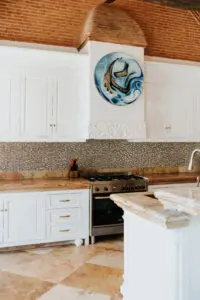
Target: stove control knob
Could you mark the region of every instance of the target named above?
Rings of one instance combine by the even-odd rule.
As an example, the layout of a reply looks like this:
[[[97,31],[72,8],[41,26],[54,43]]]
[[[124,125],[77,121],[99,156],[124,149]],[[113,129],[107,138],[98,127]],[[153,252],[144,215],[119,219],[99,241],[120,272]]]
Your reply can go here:
[[[108,191],[108,187],[104,187],[104,191]]]
[[[96,189],[95,187],[95,191],[98,192],[99,190],[98,186]]]

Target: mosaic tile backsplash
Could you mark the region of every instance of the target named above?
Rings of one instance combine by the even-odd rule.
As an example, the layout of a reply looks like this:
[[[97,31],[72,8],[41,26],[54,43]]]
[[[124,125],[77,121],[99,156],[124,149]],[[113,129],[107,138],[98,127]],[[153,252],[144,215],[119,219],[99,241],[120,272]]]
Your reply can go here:
[[[111,169],[109,168],[134,168],[176,166],[187,166],[192,150],[200,147],[200,143],[134,143],[123,141],[118,141],[112,140],[108,141],[96,140],[91,140],[84,143],[0,143],[0,171],[23,171],[62,170],[66,168],[69,159],[78,157],[79,161],[79,167],[84,168]],[[197,154],[196,162],[200,164],[200,155]]]

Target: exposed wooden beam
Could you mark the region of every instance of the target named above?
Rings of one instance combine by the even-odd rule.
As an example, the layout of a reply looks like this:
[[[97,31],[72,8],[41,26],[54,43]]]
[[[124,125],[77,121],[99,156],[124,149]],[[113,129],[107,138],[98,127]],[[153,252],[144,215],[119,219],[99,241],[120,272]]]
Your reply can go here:
[[[117,0],[107,0],[103,3],[109,4],[115,2]]]
[[[194,10],[200,10],[200,0],[138,0],[140,1],[153,3],[158,4],[169,6],[175,7],[183,9]]]
[[[194,18],[196,21],[199,26],[200,24],[200,11],[195,10],[191,10],[191,13]]]

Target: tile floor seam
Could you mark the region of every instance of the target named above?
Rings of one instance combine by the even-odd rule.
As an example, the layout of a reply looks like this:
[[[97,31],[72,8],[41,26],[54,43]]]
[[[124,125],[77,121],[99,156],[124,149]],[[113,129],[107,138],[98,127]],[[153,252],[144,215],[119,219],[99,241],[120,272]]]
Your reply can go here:
[[[0,255],[0,267],[2,276],[0,282],[0,300],[59,300],[89,300],[89,296],[94,295],[90,300],[121,300],[120,287],[122,280],[123,268],[121,268],[123,259],[123,241],[116,239],[103,242],[87,247],[76,248],[75,246],[59,246],[52,249],[52,251],[40,250],[34,250],[40,254],[23,252]],[[73,295],[71,299],[65,298],[68,292]],[[18,292],[16,297],[12,291],[13,287]],[[102,280],[102,278],[106,278],[106,281]]]

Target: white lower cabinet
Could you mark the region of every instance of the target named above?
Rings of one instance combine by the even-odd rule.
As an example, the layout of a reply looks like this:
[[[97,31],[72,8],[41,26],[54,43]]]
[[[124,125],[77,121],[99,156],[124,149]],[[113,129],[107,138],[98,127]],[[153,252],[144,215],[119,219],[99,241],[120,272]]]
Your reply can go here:
[[[81,211],[80,207],[75,209],[61,210],[56,211],[51,211],[47,212],[47,238],[53,240],[57,241],[58,240],[63,240],[77,238],[81,238],[81,225],[80,227],[81,219]]]
[[[0,248],[7,247],[34,244],[74,240],[76,245],[81,245],[85,239],[85,244],[88,244],[89,238],[89,190],[69,190],[71,191],[55,192],[34,192],[0,194]]]
[[[20,245],[36,243],[41,241],[45,239],[45,200],[44,196],[40,193],[22,193],[24,194],[19,193],[21,194],[3,195],[1,197],[1,204],[3,201],[3,206],[4,208],[1,214],[3,217],[3,245]]]
[[[55,193],[55,192],[48,195],[47,204],[46,225],[47,223],[47,239],[54,242],[59,241],[70,240],[74,240],[81,243],[84,239],[86,244],[88,244],[89,234],[89,194],[88,190],[78,190],[72,191]]]
[[[3,212],[4,214],[3,209],[3,202],[0,198],[0,247],[3,242]]]

